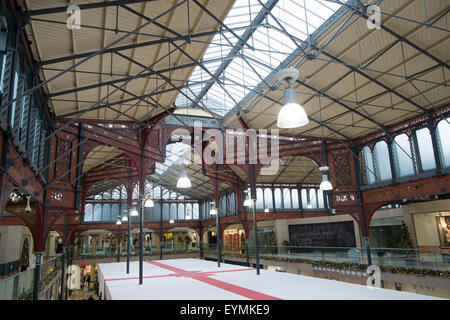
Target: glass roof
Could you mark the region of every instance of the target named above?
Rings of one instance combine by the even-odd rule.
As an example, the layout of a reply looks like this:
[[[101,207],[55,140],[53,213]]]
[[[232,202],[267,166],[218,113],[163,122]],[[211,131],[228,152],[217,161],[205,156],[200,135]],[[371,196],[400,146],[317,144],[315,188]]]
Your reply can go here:
[[[205,53],[201,62],[201,66],[197,66],[190,78],[187,86],[177,98],[175,103],[177,107],[187,107],[197,104],[201,107],[222,117],[236,105],[286,59],[298,46],[336,11],[342,6],[326,0],[281,0],[270,10],[270,14],[266,11],[272,0],[237,0],[224,22],[225,26],[214,38]]]

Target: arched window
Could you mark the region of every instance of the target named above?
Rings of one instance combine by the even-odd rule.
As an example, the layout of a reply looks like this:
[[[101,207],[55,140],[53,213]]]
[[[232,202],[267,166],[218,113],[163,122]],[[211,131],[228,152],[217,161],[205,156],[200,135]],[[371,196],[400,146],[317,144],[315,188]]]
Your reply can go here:
[[[84,218],[84,222],[92,222],[93,220],[93,205],[91,204],[86,204],[85,207]]]
[[[292,200],[292,208],[295,209],[299,209],[299,202],[298,189],[296,188],[291,190]]]
[[[291,199],[291,190],[287,188],[284,188],[283,191],[283,204],[285,209],[290,209],[292,208]]]
[[[415,131],[415,135],[417,142],[418,156],[420,157],[420,161],[423,172],[424,171],[436,169],[436,165],[434,155],[433,145],[431,136],[430,132],[428,128],[422,128]]]
[[[170,193],[167,189],[163,189],[162,192],[162,199],[169,199],[169,195]]]
[[[102,205],[98,204],[95,204],[94,207],[94,216],[93,221],[101,221],[102,217]]]
[[[274,191],[275,208],[277,209],[281,209],[283,208],[282,203],[282,193],[280,188],[276,188]]]
[[[198,203],[194,203],[193,208],[193,219],[199,219],[199,205]]]
[[[302,206],[303,209],[307,209],[307,189],[301,189]]]
[[[264,191],[264,199],[265,207],[271,209],[273,209],[272,192],[273,191],[269,188],[265,188]]]
[[[406,134],[400,134],[394,138],[394,153],[396,157],[396,170],[399,177],[409,176],[415,174],[415,169],[413,159],[413,155],[409,138]]]
[[[447,118],[442,120],[438,123],[436,133],[437,133],[437,137],[439,141],[439,147],[442,160],[442,166],[445,167],[450,167],[450,117]]]
[[[316,209],[317,207],[317,194],[315,189],[311,189],[309,190],[310,200],[311,204],[313,209]]]
[[[185,208],[183,203],[182,203],[178,205],[178,220],[184,220],[185,218],[185,214],[184,210]]]
[[[103,206],[102,221],[111,221],[111,209],[110,204],[104,204]]]
[[[324,199],[324,197],[323,190],[319,189],[318,191],[317,189],[317,196],[318,204],[318,208],[325,208]]]
[[[153,199],[161,199],[161,188],[159,186],[155,186],[157,187],[153,188]]]
[[[374,166],[372,150],[368,147],[366,145],[363,149],[364,160],[367,182],[368,184],[372,184],[375,183],[375,170]]]
[[[374,151],[375,159],[378,170],[378,180],[382,181],[391,180],[392,178],[392,173],[390,164],[389,151],[387,143],[385,141],[381,141],[377,143],[376,143],[374,147]]]
[[[170,199],[177,199],[178,196],[176,192],[171,192],[170,195]]]
[[[185,207],[186,212],[185,219],[189,220],[193,219],[192,205],[191,203],[187,203]]]
[[[176,220],[177,218],[177,204],[173,203],[170,206],[170,218],[168,219],[172,219]]]
[[[256,191],[256,209],[264,209],[264,194],[262,189],[261,188],[257,188]]]

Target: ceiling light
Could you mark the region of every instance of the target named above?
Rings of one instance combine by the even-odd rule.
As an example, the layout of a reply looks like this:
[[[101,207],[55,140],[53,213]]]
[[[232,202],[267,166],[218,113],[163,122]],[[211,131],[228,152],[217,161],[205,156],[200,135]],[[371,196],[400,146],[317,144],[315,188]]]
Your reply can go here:
[[[297,102],[295,89],[290,87],[284,89],[284,105],[279,112],[277,122],[277,126],[281,128],[296,128],[304,126],[308,124],[309,122],[307,115],[303,107],[298,104]],[[281,81],[286,81],[289,85],[290,82],[298,79],[299,73],[297,69],[293,68],[289,68],[278,71],[277,78]]]
[[[312,209],[312,205],[310,201],[308,200],[306,208],[308,209]]]
[[[138,216],[139,215],[137,210],[138,209],[135,208],[131,209],[130,215],[133,216]]]
[[[128,217],[125,215],[124,215],[121,220],[123,222],[127,222],[128,221]]]
[[[121,221],[119,218],[116,222],[117,225],[121,225]]]
[[[264,211],[265,213],[269,213],[270,212],[269,208],[265,208]]]
[[[181,175],[177,183],[177,188],[191,188],[191,182],[188,176],[187,175],[186,170],[182,170]]]
[[[144,207],[154,207],[154,203],[152,199],[147,199],[146,201],[145,199]]]
[[[319,168],[319,170],[323,172],[322,179],[322,181],[320,185],[320,190],[324,191],[328,191],[333,190],[333,187],[331,183],[328,179],[328,175],[327,173],[329,169],[329,167],[327,166],[324,166]]]
[[[210,213],[210,215],[217,215],[217,208],[211,208]]]
[[[172,219],[170,219],[169,223],[172,224],[174,223],[174,220]]]
[[[251,207],[252,205],[252,201],[249,199],[245,199],[243,206],[247,207]]]

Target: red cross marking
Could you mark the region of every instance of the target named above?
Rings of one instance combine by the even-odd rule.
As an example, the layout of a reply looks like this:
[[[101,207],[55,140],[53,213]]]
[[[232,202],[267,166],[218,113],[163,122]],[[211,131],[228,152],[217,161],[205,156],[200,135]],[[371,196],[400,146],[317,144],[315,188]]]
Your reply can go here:
[[[209,276],[219,273],[232,272],[247,271],[254,270],[253,268],[249,268],[229,270],[211,271],[206,272],[185,270],[154,261],[145,261],[148,263],[173,272],[173,273],[165,275],[147,276],[143,279],[165,277],[184,277],[194,279],[218,288],[237,294],[249,299],[256,300],[281,300],[280,298],[272,296],[249,289],[212,278]],[[105,279],[105,287],[107,281],[114,281],[138,279],[138,277]]]

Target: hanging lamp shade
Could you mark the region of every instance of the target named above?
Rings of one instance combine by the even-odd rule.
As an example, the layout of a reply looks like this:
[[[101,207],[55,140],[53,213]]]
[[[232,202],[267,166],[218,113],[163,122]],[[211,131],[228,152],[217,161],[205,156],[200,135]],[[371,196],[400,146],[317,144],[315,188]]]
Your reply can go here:
[[[116,221],[116,225],[121,225],[121,221],[120,218]]]
[[[251,207],[252,205],[252,203],[250,199],[245,199],[243,205],[243,206],[247,207]]]
[[[186,170],[182,170],[180,177],[178,180],[177,184],[177,188],[191,188],[191,182],[188,176],[187,175]]]
[[[125,215],[124,215],[121,220],[123,222],[127,222],[128,221],[128,217]]]
[[[154,207],[154,203],[152,199],[146,199],[144,203],[144,207],[150,208],[148,207]]]
[[[309,201],[308,199],[306,208],[308,209],[312,209],[312,205],[310,199]]]
[[[319,170],[323,172],[322,179],[322,181],[320,185],[320,190],[324,191],[328,191],[333,190],[333,187],[331,183],[328,178],[328,173],[329,167],[327,166],[324,166],[319,168]]]
[[[217,215],[217,208],[211,208],[210,213],[210,215]]]
[[[307,115],[303,107],[298,104],[296,100],[296,93],[294,88],[286,88],[284,91],[284,100],[285,104],[281,109],[278,115],[277,126],[281,128],[296,128],[304,126],[308,124],[309,122]]]
[[[172,220],[171,218],[169,221],[170,224],[173,224],[174,222],[173,218]]]
[[[322,179],[322,181],[320,185],[320,189],[323,191],[328,191],[333,190],[333,187],[331,183],[328,179],[328,175],[327,174],[323,174]]]
[[[131,211],[130,215],[133,216],[138,216],[139,215],[137,209],[135,208],[134,207]]]
[[[265,213],[269,213],[270,211],[270,209],[269,208],[265,208],[264,211]]]

